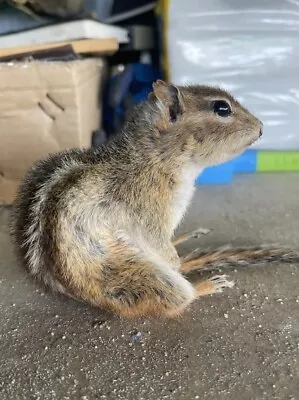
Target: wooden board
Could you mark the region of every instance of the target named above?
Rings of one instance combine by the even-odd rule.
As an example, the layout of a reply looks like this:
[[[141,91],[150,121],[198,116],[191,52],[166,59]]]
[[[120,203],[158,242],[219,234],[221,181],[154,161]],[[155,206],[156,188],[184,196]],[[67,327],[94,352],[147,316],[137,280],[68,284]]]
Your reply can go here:
[[[25,53],[29,53],[37,51],[57,48],[67,44],[72,46],[73,50],[78,54],[88,54],[101,55],[105,56],[114,54],[118,49],[119,45],[116,39],[113,38],[109,39],[87,39],[72,41],[55,42],[46,44],[42,44],[23,46],[14,47],[10,48],[6,48],[0,49],[0,57],[11,56]]]

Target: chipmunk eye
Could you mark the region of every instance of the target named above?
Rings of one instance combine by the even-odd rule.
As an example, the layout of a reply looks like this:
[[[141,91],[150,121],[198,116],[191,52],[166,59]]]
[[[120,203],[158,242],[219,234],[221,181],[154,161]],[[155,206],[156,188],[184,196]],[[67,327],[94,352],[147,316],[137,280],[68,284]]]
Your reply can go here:
[[[212,107],[215,114],[219,115],[221,117],[227,117],[232,113],[230,105],[225,101],[223,100],[217,100],[212,103]]]

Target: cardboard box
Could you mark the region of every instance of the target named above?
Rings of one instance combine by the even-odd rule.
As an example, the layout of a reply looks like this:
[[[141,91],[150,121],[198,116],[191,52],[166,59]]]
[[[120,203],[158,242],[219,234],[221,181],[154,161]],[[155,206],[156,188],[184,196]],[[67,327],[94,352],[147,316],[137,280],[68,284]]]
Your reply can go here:
[[[105,62],[101,57],[63,62],[47,62],[39,61],[0,64],[0,203],[11,203],[14,198],[18,184],[31,165],[37,160],[51,153],[65,149],[90,147],[92,132],[99,128],[101,120],[100,107],[100,97],[101,84]]]

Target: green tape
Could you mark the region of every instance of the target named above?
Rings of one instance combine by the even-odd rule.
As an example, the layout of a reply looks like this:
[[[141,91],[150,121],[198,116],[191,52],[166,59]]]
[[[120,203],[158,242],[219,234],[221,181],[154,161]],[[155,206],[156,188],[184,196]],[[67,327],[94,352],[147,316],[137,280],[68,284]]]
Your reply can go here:
[[[283,172],[284,171],[299,171],[299,151],[258,151],[257,158],[257,171],[262,172],[279,171]]]

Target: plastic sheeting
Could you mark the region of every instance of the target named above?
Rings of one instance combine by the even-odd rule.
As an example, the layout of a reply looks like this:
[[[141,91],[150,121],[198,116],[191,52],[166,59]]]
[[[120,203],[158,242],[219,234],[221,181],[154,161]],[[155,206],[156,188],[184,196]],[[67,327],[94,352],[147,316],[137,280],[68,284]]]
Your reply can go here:
[[[289,150],[299,149],[299,0],[174,0],[170,0],[168,14],[169,25],[167,34],[169,77],[176,84],[185,84],[200,83],[221,86],[228,90],[250,110],[263,121],[265,134],[256,144],[254,148],[277,150]]]

